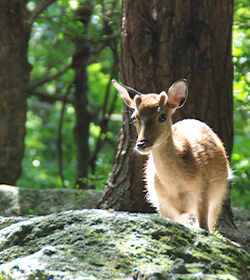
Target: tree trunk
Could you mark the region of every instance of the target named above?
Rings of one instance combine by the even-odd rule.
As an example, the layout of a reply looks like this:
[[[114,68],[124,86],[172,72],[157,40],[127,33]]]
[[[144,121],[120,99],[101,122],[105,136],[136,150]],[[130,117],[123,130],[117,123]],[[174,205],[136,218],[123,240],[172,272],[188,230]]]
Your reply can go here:
[[[31,28],[31,24],[27,23],[27,14],[26,5],[28,1],[11,1],[6,0],[1,1],[0,18],[0,40],[1,44],[0,49],[0,160],[0,183],[2,183],[14,185],[21,174],[21,163],[24,152],[25,125],[26,119],[26,110],[27,106],[26,101],[27,96],[26,92],[27,86],[29,80],[30,66],[27,59],[27,51],[30,32]]]
[[[76,182],[81,188],[85,188],[86,184],[80,179],[86,178],[88,173],[88,167],[90,155],[88,140],[89,138],[89,131],[90,117],[87,109],[88,107],[88,84],[87,67],[89,63],[91,55],[92,47],[91,42],[83,36],[79,36],[75,38],[75,51],[73,59],[73,68],[75,72],[75,83],[74,104],[76,115],[76,124],[74,129],[74,133],[77,147],[77,178]],[[88,33],[87,32],[87,28],[89,20],[93,10],[93,6],[85,6],[77,11],[79,18],[83,23],[85,25],[84,34]]]
[[[231,54],[231,37],[233,17],[233,0],[213,1],[157,1],[123,0],[122,5],[122,43],[121,66],[122,82],[142,92],[159,92],[163,90],[167,91],[170,85],[177,79],[186,78],[189,85],[189,94],[188,99],[184,107],[176,112],[173,121],[175,122],[184,118],[195,118],[205,122],[216,132],[225,144],[227,152],[231,156],[233,144],[233,101],[232,92],[233,70]],[[132,152],[136,134],[134,128],[129,124],[130,110],[125,108],[123,114],[123,122],[112,171],[102,199],[98,206],[102,208],[113,208],[117,210],[134,211],[148,211],[149,207],[146,203],[144,197],[144,186],[142,178],[142,172],[145,158]],[[232,223],[231,207],[229,199],[224,210],[224,219]]]

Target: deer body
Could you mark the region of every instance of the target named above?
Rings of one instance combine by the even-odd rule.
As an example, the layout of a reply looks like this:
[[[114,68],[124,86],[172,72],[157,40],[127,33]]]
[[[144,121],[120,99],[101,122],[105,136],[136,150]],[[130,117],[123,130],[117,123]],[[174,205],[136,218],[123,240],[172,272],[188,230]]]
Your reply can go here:
[[[167,95],[166,91],[159,94],[142,94],[129,87],[120,85],[114,80],[114,85],[121,94],[126,104],[133,109],[132,120],[135,124],[138,134],[138,138],[136,144],[136,148],[139,153],[149,155],[145,170],[146,180],[146,185],[148,192],[148,199],[162,215],[187,225],[189,219],[192,215],[196,215],[200,227],[209,230],[213,230],[220,212],[223,201],[227,194],[228,190],[228,184],[227,180],[230,170],[224,147],[217,135],[204,123],[197,120],[190,119],[177,122],[176,124],[172,125],[171,117],[175,110],[183,105],[187,96],[187,85],[185,80],[177,81],[169,90]]]

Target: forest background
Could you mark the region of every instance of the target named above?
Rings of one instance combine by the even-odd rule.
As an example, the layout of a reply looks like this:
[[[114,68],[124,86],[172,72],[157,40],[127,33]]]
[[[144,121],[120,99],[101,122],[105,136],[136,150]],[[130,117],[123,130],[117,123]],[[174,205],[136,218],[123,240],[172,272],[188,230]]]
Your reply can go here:
[[[92,188],[103,189],[108,179],[114,157],[122,119],[122,101],[110,83],[113,78],[119,79],[120,20],[120,1],[114,0],[71,1],[63,0],[53,3],[37,17],[33,24],[28,50],[28,60],[32,67],[28,91],[28,108],[26,125],[25,152],[22,164],[22,173],[20,179],[16,182],[18,186],[38,189],[59,187],[74,188]],[[234,9],[233,42],[232,46],[234,69],[234,147],[231,160],[234,177],[232,192],[232,204],[250,208],[250,107],[249,103],[250,99],[249,91],[250,85],[249,57],[250,49],[250,10],[247,1],[235,0]],[[29,1],[26,8],[30,11],[35,11],[38,1]],[[79,124],[85,127],[79,140]],[[82,85],[76,78],[78,73],[82,78]],[[82,91],[82,95],[79,100],[78,90]],[[74,62],[81,61],[81,66]],[[82,123],[78,124],[82,115]]]

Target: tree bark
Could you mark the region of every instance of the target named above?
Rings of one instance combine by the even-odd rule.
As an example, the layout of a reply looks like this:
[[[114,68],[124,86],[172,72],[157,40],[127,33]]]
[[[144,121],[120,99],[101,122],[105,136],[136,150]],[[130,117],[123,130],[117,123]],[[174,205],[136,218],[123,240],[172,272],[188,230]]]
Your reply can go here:
[[[27,51],[31,25],[28,21],[28,13],[26,9],[26,5],[28,1],[11,1],[6,0],[1,1],[0,18],[0,40],[1,44],[0,49],[0,160],[0,183],[2,183],[14,185],[21,174],[21,163],[24,152],[24,145],[26,114],[27,105],[26,100],[27,96],[26,92],[27,86],[29,80],[30,66],[27,59]]]
[[[172,1],[159,1],[122,0],[122,21],[121,64],[122,82],[144,93],[166,91],[173,82],[181,78],[186,78],[189,85],[189,95],[185,106],[176,112],[173,117],[174,122],[186,118],[195,118],[205,122],[217,133],[224,143],[229,156],[231,155],[233,144],[233,99],[232,92],[233,68],[231,54],[231,39],[233,16],[233,0],[213,1],[184,1],[180,0]],[[133,152],[133,147],[136,136],[134,128],[129,124],[130,110],[124,107],[122,128],[117,146],[116,154],[110,178],[105,189],[103,197],[99,204],[100,208],[113,208],[117,210],[134,211],[151,211],[145,200],[144,187],[142,171],[146,159]],[[224,212],[224,219],[232,223],[230,200],[228,198]]]

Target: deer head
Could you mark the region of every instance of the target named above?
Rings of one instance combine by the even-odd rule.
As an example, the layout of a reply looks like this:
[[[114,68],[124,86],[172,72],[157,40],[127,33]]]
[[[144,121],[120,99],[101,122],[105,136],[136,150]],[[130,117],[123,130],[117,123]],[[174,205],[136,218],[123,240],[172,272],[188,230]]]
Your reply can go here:
[[[136,142],[136,150],[142,154],[149,154],[151,150],[159,145],[171,135],[171,117],[177,108],[182,107],[186,100],[188,93],[186,79],[176,81],[169,89],[167,94],[164,90],[159,94],[151,93],[147,94],[143,94],[130,87],[119,84],[116,80],[112,81],[115,87],[120,93],[126,105],[134,110],[131,118],[131,122],[134,123],[138,134],[138,138]]]

